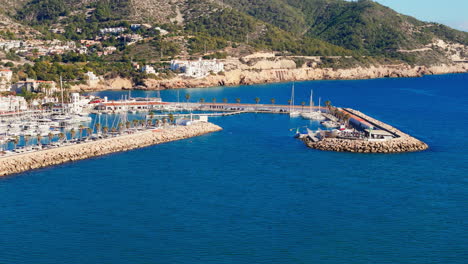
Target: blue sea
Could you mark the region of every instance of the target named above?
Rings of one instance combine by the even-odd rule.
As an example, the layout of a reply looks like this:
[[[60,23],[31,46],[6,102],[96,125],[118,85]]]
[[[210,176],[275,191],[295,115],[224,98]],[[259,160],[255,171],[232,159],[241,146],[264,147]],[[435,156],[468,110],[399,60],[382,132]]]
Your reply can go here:
[[[354,108],[396,127],[428,143],[431,149],[423,152],[400,154],[359,154],[324,152],[306,148],[303,143],[292,138],[292,128],[318,125],[284,115],[250,114],[212,118],[211,121],[223,127],[223,131],[199,137],[37,170],[0,179],[0,263],[30,264],[191,263],[413,263],[468,263],[468,74],[418,77],[417,78],[344,81],[317,81],[296,83],[296,102],[308,101],[310,90],[314,90],[314,99],[330,100],[334,105]],[[286,104],[291,92],[291,83],[162,91],[163,100],[174,101],[190,93],[191,101],[216,99],[252,103],[257,96],[266,104],[274,97],[277,104]],[[100,92],[101,96],[118,99],[124,92]],[[133,91],[132,96],[155,96],[155,92]]]

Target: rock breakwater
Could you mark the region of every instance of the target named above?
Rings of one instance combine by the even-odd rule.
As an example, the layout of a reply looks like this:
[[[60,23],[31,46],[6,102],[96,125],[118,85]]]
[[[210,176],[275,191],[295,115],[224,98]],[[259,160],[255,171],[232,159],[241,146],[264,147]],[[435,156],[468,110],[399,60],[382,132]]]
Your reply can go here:
[[[221,130],[222,128],[211,123],[201,122],[188,126],[171,127],[159,130],[146,131],[133,134],[120,136],[97,141],[45,150],[23,154],[0,158],[0,176],[4,176],[36,169],[89,158],[148,146],[197,136]]]
[[[350,139],[334,138],[326,138],[318,142],[314,142],[308,138],[304,138],[303,140],[308,147],[321,150],[343,152],[366,153],[390,153],[413,152],[426,150],[430,147],[425,143],[389,125],[368,116],[358,111],[348,108],[345,110],[369,122],[370,123],[395,135],[395,138],[381,141],[373,141],[358,139],[354,140]]]

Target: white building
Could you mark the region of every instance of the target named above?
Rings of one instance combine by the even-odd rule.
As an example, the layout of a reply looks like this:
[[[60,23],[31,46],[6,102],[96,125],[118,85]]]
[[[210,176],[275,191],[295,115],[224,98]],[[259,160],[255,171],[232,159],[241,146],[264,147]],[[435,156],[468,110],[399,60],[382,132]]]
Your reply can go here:
[[[147,74],[156,74],[156,72],[154,68],[155,67],[153,67],[149,65],[146,65],[142,67],[142,72],[146,73]]]
[[[115,34],[124,32],[126,29],[123,27],[114,27],[112,28],[106,28],[100,29],[100,33],[103,34]]]
[[[14,73],[10,70],[6,69],[0,69],[0,90],[1,92],[6,91],[10,91],[11,87],[11,82],[13,74]]]
[[[20,111],[27,110],[27,104],[26,100],[22,97],[18,96],[0,96],[0,112],[5,112]]]
[[[94,86],[98,84],[100,79],[98,79],[100,78],[93,73],[94,72],[88,71],[85,75],[87,78],[87,84],[90,86]]]
[[[211,60],[202,60],[201,58],[197,61],[189,61],[171,60],[171,70],[180,70],[184,76],[195,78],[200,78],[208,76],[211,73],[217,74],[218,73],[224,71],[224,63],[220,62],[215,59]]]

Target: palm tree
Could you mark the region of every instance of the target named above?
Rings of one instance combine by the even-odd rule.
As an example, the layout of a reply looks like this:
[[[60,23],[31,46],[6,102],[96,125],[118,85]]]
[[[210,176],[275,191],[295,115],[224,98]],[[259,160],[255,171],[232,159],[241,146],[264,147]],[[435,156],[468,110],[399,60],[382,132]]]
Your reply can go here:
[[[43,137],[41,137],[43,136],[39,134],[36,136],[37,140],[37,145],[41,145],[42,144],[41,141]]]
[[[306,102],[302,101],[301,103],[302,109],[303,112],[303,109],[306,104]]]
[[[51,144],[54,137],[54,134],[50,132],[48,134],[48,138],[49,144]]]
[[[188,93],[186,93],[185,96],[186,102],[190,102],[189,101],[191,97],[192,96]]]
[[[205,101],[204,97],[203,99],[202,97],[199,101],[200,103],[204,103]]]
[[[139,123],[142,128],[144,126],[146,122],[143,120],[139,120]]]
[[[224,104],[225,102],[225,105],[228,101],[228,99],[227,98],[223,98],[222,100]]]
[[[100,132],[100,127],[101,127],[100,123],[96,123],[95,126],[96,133],[99,134]]]
[[[131,126],[131,122],[130,121],[126,121],[125,124],[126,129],[128,130]]]
[[[70,131],[71,139],[73,139],[75,137],[76,133],[75,129],[73,127]]]
[[[133,127],[136,127],[138,124],[138,120],[137,119],[133,119],[132,121],[133,125]]]
[[[160,123],[160,121],[161,120],[157,119],[155,121],[156,126],[159,127]]]
[[[258,104],[260,102],[260,98],[257,97],[254,99],[256,104]]]
[[[30,137],[29,135],[25,135],[24,138],[26,148],[28,144],[29,143]]]
[[[174,122],[174,115],[171,113],[169,113],[168,118],[171,124],[172,123]]]
[[[270,100],[272,102],[270,103],[274,105],[275,103],[275,99],[273,98]]]
[[[59,134],[59,140],[63,142],[63,141],[66,137],[64,133],[62,132],[60,133]]]
[[[81,139],[82,138],[82,134],[85,128],[84,129],[84,125],[79,125],[79,138]]]
[[[162,119],[163,127],[165,125],[167,121],[165,117],[163,117]]]
[[[92,135],[92,129],[88,127],[89,128],[86,128],[87,139],[88,138]]]
[[[123,127],[123,125],[120,121],[117,126],[118,127],[118,131],[121,132]]]
[[[14,149],[16,149],[16,147],[19,142],[19,137],[17,136],[15,136],[12,141],[14,146]]]
[[[117,130],[114,126],[111,130],[112,133],[116,133],[117,131]]]
[[[216,98],[212,98],[212,102],[215,103],[216,103],[217,99]]]
[[[291,105],[292,100],[290,98],[288,101],[288,105]]]
[[[106,134],[108,133],[109,129],[107,126],[104,126],[103,129],[103,133]]]
[[[146,121],[147,125],[145,126],[150,127],[152,125],[152,121],[153,120],[149,119]]]
[[[331,108],[330,110],[331,107],[331,102],[332,101],[329,100],[325,101],[325,105],[328,109],[330,113],[331,111],[330,112]]]
[[[152,120],[154,118],[154,114],[155,113],[151,112],[149,114],[150,119]]]
[[[236,98],[236,103],[239,104],[240,104],[241,100],[240,98]]]

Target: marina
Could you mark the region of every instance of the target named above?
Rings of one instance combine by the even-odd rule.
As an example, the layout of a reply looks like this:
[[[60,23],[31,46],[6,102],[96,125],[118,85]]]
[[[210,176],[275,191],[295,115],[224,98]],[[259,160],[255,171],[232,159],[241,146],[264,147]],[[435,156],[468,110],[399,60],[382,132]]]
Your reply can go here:
[[[120,100],[108,100],[107,98],[89,97],[84,102],[75,94],[74,103],[59,105],[58,110],[44,110],[26,111],[14,113],[6,113],[2,118],[0,124],[0,143],[2,147],[1,157],[6,157],[52,149],[90,142],[96,142],[107,138],[118,137],[148,131],[167,128],[173,126],[187,126],[197,122],[208,122],[208,118],[212,118],[252,113],[288,114],[291,118],[301,118],[319,123],[322,128],[317,130],[312,130],[307,126],[305,133],[301,133],[301,129],[297,127],[295,137],[301,139],[308,147],[324,150],[373,153],[383,153],[417,151],[428,149],[427,145],[386,124],[380,122],[352,109],[333,107],[329,101],[326,107],[319,106],[314,106],[313,93],[311,89],[309,105],[293,105],[294,93],[294,83],[293,85],[290,105],[272,104],[259,104],[257,99],[255,104],[228,103],[184,102],[164,102],[159,98],[138,98],[124,97]],[[77,101],[82,101],[78,106]]]

